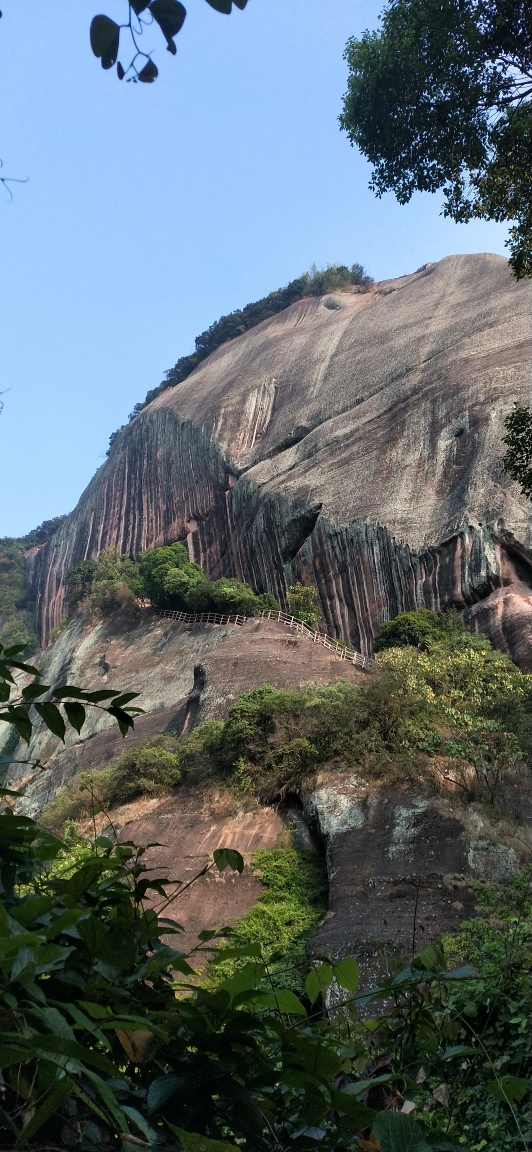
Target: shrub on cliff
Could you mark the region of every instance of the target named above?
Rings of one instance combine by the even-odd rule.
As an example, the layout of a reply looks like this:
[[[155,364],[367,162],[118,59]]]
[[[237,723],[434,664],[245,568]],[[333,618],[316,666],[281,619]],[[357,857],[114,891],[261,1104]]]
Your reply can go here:
[[[404,612],[383,624],[374,640],[374,651],[378,653],[394,647],[412,646],[425,651],[431,642],[440,641],[447,637],[451,638],[467,631],[455,609],[451,609],[439,614],[427,609],[421,609],[416,611]]]
[[[409,775],[422,776],[431,764],[438,773],[460,766],[469,782],[464,795],[479,793],[495,803],[501,781],[508,770],[528,771],[532,761],[532,679],[484,640],[464,632],[443,632],[427,651],[407,647],[390,649],[381,656],[381,670],[362,687],[343,681],[324,687],[307,686],[302,691],[286,691],[267,685],[243,694],[230,708],[226,722],[195,730],[183,744],[179,753],[181,770],[193,778],[226,777],[234,787],[268,801],[300,786],[304,779],[331,762],[360,769],[363,773],[400,780]]]
[[[115,762],[101,769],[80,773],[73,777],[59,790],[55,799],[45,809],[42,816],[43,824],[53,830],[61,830],[67,821],[88,818],[95,805],[105,808],[128,802],[142,795],[152,796],[169,793],[182,779],[176,747],[177,739],[169,735],[155,735],[136,747],[127,748]]]
[[[288,611],[298,620],[305,624],[311,629],[315,629],[318,619],[319,614],[316,599],[316,590],[314,586],[306,586],[297,581],[296,583],[290,586],[287,598]]]
[[[125,607],[134,607],[136,597],[142,594],[142,582],[140,578],[138,564],[114,548],[110,548],[103,551],[97,560],[87,559],[70,569],[65,578],[67,590],[67,602],[69,613],[83,605],[90,613],[100,616],[105,616]]]
[[[187,550],[180,542],[151,550],[140,557],[139,570],[144,595],[148,597],[155,606],[197,613],[212,611],[227,615],[237,614],[253,616],[264,610],[278,610],[279,605],[271,593],[255,594],[250,586],[231,578],[222,578],[216,581],[210,581],[203,572],[200,566],[190,561]]]

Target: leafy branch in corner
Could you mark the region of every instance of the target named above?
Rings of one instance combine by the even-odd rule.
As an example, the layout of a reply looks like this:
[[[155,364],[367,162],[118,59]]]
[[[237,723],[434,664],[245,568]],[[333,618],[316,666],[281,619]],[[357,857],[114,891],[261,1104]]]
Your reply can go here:
[[[102,68],[108,70],[116,64],[118,79],[135,82],[151,83],[158,77],[158,69],[149,52],[145,52],[138,44],[145,28],[157,23],[166,41],[167,49],[174,56],[177,51],[174,38],[180,31],[186,18],[186,9],[179,0],[128,0],[128,18],[122,25],[104,14],[96,15],[91,22],[90,33],[91,48],[95,56],[101,60]],[[122,32],[128,33],[133,46],[133,56],[126,69],[118,59]],[[207,0],[211,7],[223,14],[231,14],[232,3],[242,11],[248,0]]]
[[[68,725],[79,734],[86,720],[86,707],[104,711],[115,720],[123,737],[134,727],[134,716],[144,710],[132,704],[139,694],[134,692],[122,693],[110,689],[88,692],[72,685],[51,686],[41,682],[39,669],[18,659],[25,646],[17,645],[5,648],[0,644],[0,704],[6,707],[0,714],[0,720],[13,725],[21,738],[29,744],[35,719],[34,712],[41,719],[47,729],[64,742]],[[34,678],[21,690],[14,677],[14,672],[21,672]]]

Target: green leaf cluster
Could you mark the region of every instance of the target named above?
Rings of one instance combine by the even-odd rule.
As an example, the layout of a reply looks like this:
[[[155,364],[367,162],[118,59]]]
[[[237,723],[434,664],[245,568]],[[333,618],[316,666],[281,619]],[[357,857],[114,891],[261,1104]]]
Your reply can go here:
[[[279,603],[271,593],[255,593],[250,586],[231,578],[221,578],[215,581],[210,581],[199,565],[190,561],[187,550],[182,543],[177,543],[153,549],[145,553],[136,562],[113,548],[105,549],[97,559],[84,560],[70,570],[65,577],[69,612],[78,608],[98,616],[107,616],[119,610],[137,611],[137,598],[148,598],[155,607],[175,609],[193,613],[216,612],[220,614],[254,616],[265,610],[279,611]]]
[[[519,483],[522,494],[525,498],[532,500],[532,410],[527,407],[516,407],[505,419],[506,436],[502,439],[507,449],[503,459],[503,467],[513,480]]]
[[[157,914],[154,901],[164,910],[167,882],[144,867],[142,849],[100,837],[76,856],[70,848],[26,817],[5,813],[0,815],[0,1066],[2,1081],[0,1121],[4,1145],[15,1148],[78,1147],[87,1152],[99,1147],[140,1147],[211,1152],[271,1152],[275,1149],[331,1152],[380,1147],[388,1152],[441,1152],[452,1149],[510,1152],[530,1130],[531,1035],[530,924],[518,921],[486,939],[477,969],[466,963],[450,969],[442,947],[425,946],[406,967],[392,963],[389,974],[373,987],[360,990],[356,958],[319,958],[309,966],[302,1000],[263,954],[262,942],[224,932],[202,931],[195,957],[209,956],[223,977],[216,988],[192,985],[194,957],[165,942],[179,937],[180,925]],[[259,869],[278,887],[297,886],[298,861],[264,853]],[[244,862],[237,852],[221,848],[211,866],[241,870]],[[465,939],[447,944],[447,950],[468,947]]]
[[[316,597],[316,590],[314,586],[305,586],[297,581],[294,585],[290,586],[287,598],[288,612],[312,629],[316,628],[319,614]]]
[[[215,612],[228,615],[235,614],[254,616],[265,610],[279,610],[279,604],[271,593],[255,594],[250,586],[231,578],[222,578],[212,582],[206,577],[200,566],[190,561],[187,550],[182,544],[176,543],[148,551],[140,558],[139,571],[143,593],[156,606],[176,609],[191,612]]]
[[[17,538],[5,537],[0,539],[0,642],[6,647],[17,645],[23,645],[27,655],[37,646],[35,612],[35,597],[33,589],[26,576],[26,554],[32,548],[42,546],[59,528],[66,517],[59,516],[40,525],[23,537]]]
[[[327,910],[328,889],[325,862],[322,856],[302,849],[277,847],[273,849],[261,849],[252,856],[251,867],[264,886],[259,900],[233,928],[231,941],[242,947],[249,944],[259,947],[262,961],[267,964],[268,972],[262,986],[264,990],[271,990],[271,979],[300,996],[305,994],[305,976],[308,966],[305,951],[306,944],[316,931]],[[221,981],[232,975],[245,963],[245,959],[229,956],[222,960],[219,956],[203,980],[203,987],[217,988]]]
[[[63,684],[52,686],[42,683],[40,669],[19,660],[24,644],[5,648],[0,643],[0,708],[0,721],[10,725],[22,740],[29,744],[35,722],[35,714],[48,730],[64,742],[68,726],[79,734],[85,722],[87,708],[97,709],[106,713],[115,720],[123,737],[134,727],[134,715],[143,710],[131,702],[139,697],[136,692],[124,693],[109,689],[88,692],[76,686]],[[24,687],[20,687],[16,677],[21,673],[30,678]]]
[[[92,20],[90,28],[90,41],[93,54],[100,60],[103,69],[108,70],[116,64],[118,79],[151,84],[158,77],[158,70],[149,53],[142,51],[138,42],[145,28],[156,23],[166,41],[167,50],[174,56],[177,50],[174,38],[180,31],[186,18],[186,10],[180,0],[128,0],[128,20],[122,24],[105,15],[96,15]],[[134,53],[129,65],[125,68],[118,59],[123,30],[128,33]],[[230,14],[233,1],[238,9],[244,10],[248,0],[206,0],[219,13]]]

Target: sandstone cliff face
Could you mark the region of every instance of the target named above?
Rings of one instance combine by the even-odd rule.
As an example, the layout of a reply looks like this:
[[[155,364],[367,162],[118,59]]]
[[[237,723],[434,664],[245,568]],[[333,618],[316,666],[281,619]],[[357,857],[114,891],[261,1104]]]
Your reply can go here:
[[[8,785],[25,790],[17,809],[35,818],[67,778],[81,771],[99,769],[118,757],[124,748],[142,741],[154,733],[171,732],[180,735],[209,717],[224,718],[232,702],[244,692],[265,682],[280,688],[299,688],[310,681],[318,685],[332,683],[341,677],[364,683],[365,673],[304,638],[294,634],[275,621],[248,620],[244,626],[185,625],[144,612],[135,617],[119,613],[93,626],[77,616],[44,655],[41,670],[50,683],[80,683],[88,690],[113,687],[140,693],[138,703],[145,711],[124,743],[114,722],[104,713],[90,709],[80,737],[70,729],[64,746],[38,720],[26,755],[29,761],[40,760],[48,769],[29,773],[25,763],[11,765]],[[0,725],[0,749],[7,738],[9,725]]]
[[[466,607],[473,622],[526,667],[532,667],[532,535],[530,509],[500,465],[503,418],[514,403],[529,402],[532,337],[530,285],[511,279],[505,259],[493,255],[451,256],[410,276],[377,285],[368,294],[352,291],[335,296],[336,308],[317,298],[302,301],[218,350],[180,386],[165,392],[124,429],[63,528],[31,559],[44,641],[62,616],[63,576],[70,566],[112,545],[130,554],[178,539],[187,542],[191,556],[213,576],[234,575],[282,597],[293,579],[315,582],[327,631],[343,636],[366,654],[382,621],[405,609]]]
[[[462,922],[476,913],[476,899],[471,884],[480,880],[507,884],[527,860],[532,836],[532,795],[529,782],[519,777],[507,786],[508,819],[491,820],[483,804],[461,804],[458,795],[431,788],[429,778],[403,786],[374,782],[347,773],[327,775],[307,798],[306,816],[325,841],[329,882],[329,911],[310,944],[310,953],[338,958],[350,954],[358,957],[366,983],[374,979],[388,953],[405,959],[425,944],[438,942],[443,935],[456,932]]]

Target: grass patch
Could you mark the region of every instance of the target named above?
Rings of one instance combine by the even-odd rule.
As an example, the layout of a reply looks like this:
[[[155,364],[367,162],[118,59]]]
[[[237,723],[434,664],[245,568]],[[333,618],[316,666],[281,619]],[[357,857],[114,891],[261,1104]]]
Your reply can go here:
[[[280,986],[289,988],[300,995],[304,992],[304,980],[308,968],[305,951],[306,942],[314,935],[328,908],[328,886],[324,857],[294,847],[288,848],[261,849],[254,855],[250,866],[265,886],[258,901],[238,923],[233,931],[233,942],[240,944],[260,944],[263,961],[268,965],[269,972],[279,980]],[[228,960],[209,968],[204,983],[206,987],[213,988],[232,975],[245,961]]]

